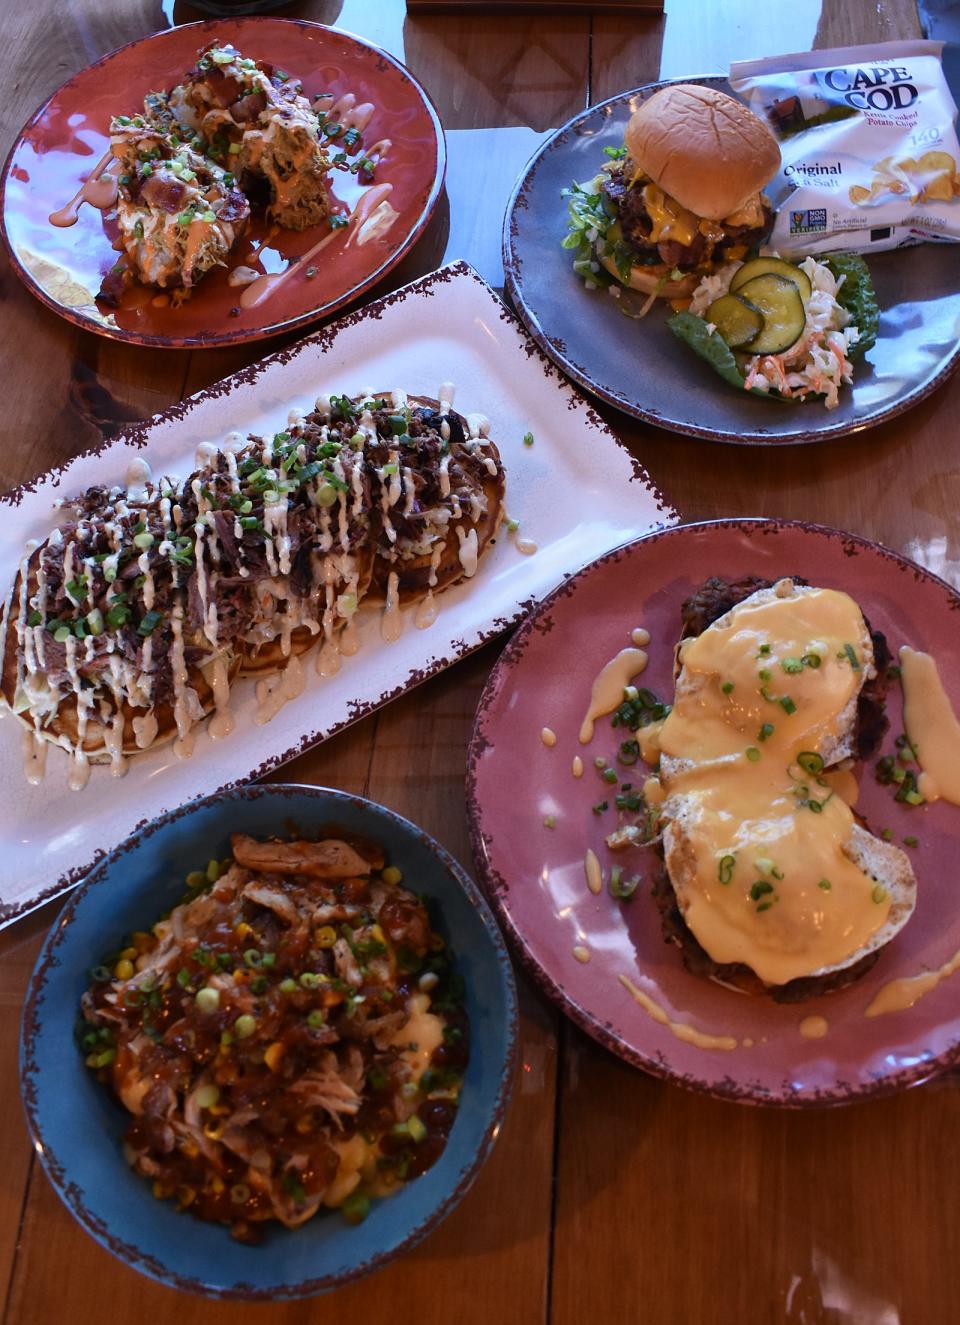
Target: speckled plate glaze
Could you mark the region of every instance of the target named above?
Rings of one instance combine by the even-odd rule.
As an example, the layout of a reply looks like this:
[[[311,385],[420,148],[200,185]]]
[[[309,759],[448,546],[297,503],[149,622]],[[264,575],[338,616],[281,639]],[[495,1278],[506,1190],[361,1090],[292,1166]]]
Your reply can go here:
[[[426,93],[391,55],[355,36],[306,21],[253,17],[206,21],[164,31],[119,48],[71,78],[34,115],[13,145],[0,178],[3,237],[19,277],[44,304],[81,327],[120,340],[161,347],[204,347],[255,340],[313,322],[354,299],[395,266],[423,232],[439,196],[445,171],[445,143],[439,119]],[[173,86],[195,62],[197,50],[214,41],[231,42],[245,55],[271,62],[302,80],[307,95],[351,92],[378,107],[361,140],[367,146],[388,137],[393,144],[377,172],[377,182],[393,184],[389,199],[398,216],[389,230],[360,246],[346,230],[318,255],[315,278],[307,278],[308,263],[266,300],[248,309],[240,305],[241,289],[228,285],[226,268],[209,273],[182,307],[175,309],[161,292],[137,286],[126,292],[116,310],[95,299],[102,279],[117,259],[115,214],[83,206],[76,226],[59,230],[48,222],[49,214],[66,204],[108,148],[110,115],[136,112],[147,92]],[[326,225],[302,232],[272,231],[261,221],[252,224],[231,263],[275,274],[309,251],[328,230]],[[332,171],[333,194],[351,209],[365,190],[349,172]],[[257,261],[246,255],[257,248]]]
[[[960,358],[955,246],[930,244],[871,256],[870,266],[882,312],[879,340],[866,359],[856,363],[853,389],[843,388],[839,406],[830,412],[817,400],[797,405],[736,392],[670,332],[665,323],[672,310],[662,302],[642,322],[626,318],[605,290],[589,291],[572,270],[571,253],[559,247],[567,229],[566,203],[560,192],[572,183],[590,180],[605,163],[603,148],[622,146],[625,126],[634,109],[664,84],[657,83],[619,94],[574,117],[540,148],[520,178],[506,211],[503,246],[507,291],[535,341],[581,386],[626,413],[662,427],[715,441],[739,444],[779,444],[835,440],[878,424],[910,408],[944,382]],[[683,79],[733,93],[726,79],[708,77]]]
[[[425,680],[513,624],[556,582],[608,548],[676,518],[653,491],[644,472],[584,400],[525,336],[503,305],[470,267],[458,262],[413,283],[169,409],[154,419],[0,498],[0,595],[8,592],[28,540],[45,538],[57,520],[52,502],[96,484],[122,484],[133,455],[145,457],[157,474],[190,474],[198,445],[237,431],[264,434],[286,427],[289,407],[311,408],[320,391],[353,393],[402,387],[411,394],[435,395],[442,380],[456,383],[455,407],[487,414],[507,471],[507,508],[539,550],[524,556],[505,530],[481,561],[477,574],[438,597],[438,619],[427,629],[416,628],[414,606],[403,610],[401,636],[391,643],[381,638],[380,608],[364,602],[358,615],[360,649],[333,677],[321,678],[309,657],[305,692],[260,726],[252,680],[240,682],[231,690],[236,727],[227,739],[215,742],[199,731],[194,757],[182,762],[165,746],[134,758],[123,781],[113,781],[107,768],[95,768],[83,793],[67,789],[67,756],[51,749],[45,782],[33,788],[23,779],[19,725],[12,719],[0,723],[0,835],[7,855],[0,876],[0,926],[78,882],[101,854],[149,819],[214,789],[257,777]],[[528,429],[535,439],[531,447],[522,442]]]
[[[680,604],[709,576],[795,576],[849,592],[895,651],[904,642],[933,652],[955,707],[960,705],[960,598],[947,584],[893,552],[846,533],[815,526],[752,519],[677,527],[633,542],[597,560],[550,595],[524,622],[493,672],[481,699],[469,754],[468,798],[475,855],[496,908],[531,973],[549,995],[594,1038],[631,1063],[688,1087],[725,1099],[793,1106],[846,1102],[916,1084],[955,1062],[960,1054],[960,975],[948,979],[909,1010],[867,1019],[864,1012],[881,985],[939,966],[960,950],[960,909],[956,904],[956,863],[960,849],[960,810],[942,802],[916,810],[897,804],[867,766],[857,767],[861,790],[857,808],[875,833],[890,827],[897,842],[916,834],[921,845],[910,853],[920,884],[916,913],[868,974],[846,990],[793,1006],[732,991],[686,972],[678,951],[662,938],[659,915],[645,882],[628,904],[587,891],[584,855],[592,847],[607,872],[617,863],[650,879],[656,860],[651,849],[613,856],[603,842],[615,824],[615,812],[598,818],[590,807],[611,794],[592,764],[598,754],[612,761],[623,732],[601,718],[590,746],[577,743],[593,679],[608,659],[630,644],[630,629],[642,625],[651,633],[650,662],[641,682],[665,698],[672,696],[673,646],[680,633]],[[703,1049],[681,1040],[638,1005],[617,977],[625,975],[680,1023],[739,1042],[735,1049]],[[888,752],[902,727],[899,686],[890,689]],[[799,1023],[812,1014],[828,1019],[824,1039],[803,1039]],[[557,744],[548,750],[539,739],[544,725],[556,732]],[[581,780],[572,777],[572,759],[579,752],[586,767]],[[572,953],[581,943],[591,954],[584,965]],[[636,770],[623,769],[623,780],[637,782]],[[551,832],[542,821],[552,813],[558,821]]]
[[[315,1295],[368,1273],[419,1242],[464,1196],[497,1137],[510,1097],[516,1058],[516,993],[510,962],[497,926],[480,892],[455,860],[426,834],[395,813],[367,800],[324,788],[274,785],[245,788],[197,801],[154,821],[110,853],[73,895],[46,940],[33,975],[24,1011],[20,1063],[23,1100],[36,1150],[53,1185],[70,1210],[98,1242],[134,1268],[173,1287],[214,1296],[266,1301]],[[88,971],[121,936],[149,924],[182,897],[184,875],[212,856],[228,854],[230,833],[241,827],[253,835],[311,833],[333,826],[375,839],[404,874],[405,883],[435,902],[435,922],[451,947],[464,980],[471,1031],[471,1054],[459,1109],[446,1148],[435,1166],[387,1200],[375,1203],[365,1223],[353,1228],[334,1212],[324,1212],[295,1231],[272,1226],[259,1247],[241,1246],[222,1226],[203,1223],[152,1197],[149,1184],[128,1169],[120,1150],[129,1115],[86,1068],[72,1035],[81,995],[89,981]]]

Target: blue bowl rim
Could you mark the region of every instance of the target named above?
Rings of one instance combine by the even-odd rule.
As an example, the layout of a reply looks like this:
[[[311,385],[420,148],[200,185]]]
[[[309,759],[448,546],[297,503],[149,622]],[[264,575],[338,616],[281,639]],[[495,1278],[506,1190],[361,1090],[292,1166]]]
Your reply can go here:
[[[71,894],[46,935],[30,979],[21,1019],[19,1064],[21,1096],[31,1139],[53,1188],[76,1219],[99,1244],[129,1266],[169,1287],[218,1299],[252,1301],[272,1301],[311,1297],[362,1278],[415,1247],[458,1205],[475,1180],[497,1138],[511,1098],[518,1057],[518,1009],[515,976],[503,936],[485,897],[457,860],[431,836],[403,816],[380,803],[334,788],[294,783],[272,783],[241,786],[194,799],[159,816],[139,828],[101,858]],[[305,793],[321,802],[346,803],[387,819],[428,848],[460,886],[475,909],[492,944],[501,976],[507,1008],[506,1053],[500,1070],[493,1110],[480,1145],[449,1194],[394,1247],[375,1253],[354,1267],[294,1283],[262,1287],[241,1283],[221,1285],[178,1274],[163,1261],[114,1235],[105,1221],[87,1207],[81,1189],[72,1182],[42,1132],[34,1074],[37,1069],[35,1042],[42,1026],[38,1006],[51,967],[59,964],[56,951],[69,931],[69,921],[91,891],[105,882],[105,875],[127,851],[170,824],[218,802],[284,798]]]

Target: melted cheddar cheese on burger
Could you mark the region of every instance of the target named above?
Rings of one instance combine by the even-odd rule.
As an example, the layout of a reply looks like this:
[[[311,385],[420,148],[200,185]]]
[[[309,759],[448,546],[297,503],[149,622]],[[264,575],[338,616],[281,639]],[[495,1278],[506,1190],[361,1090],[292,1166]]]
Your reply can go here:
[[[760,192],[780,166],[780,150],[770,129],[740,102],[707,86],[677,84],[657,91],[633,113],[625,132],[625,157],[608,171],[601,187],[617,217],[606,237],[606,251],[597,254],[611,275],[633,288],[673,298],[691,293],[701,277],[723,262],[741,259],[767,236],[774,216],[768,199]]]
[[[685,924],[714,963],[743,965],[768,987],[843,970],[886,944],[908,919],[915,904],[916,882],[905,853],[861,827],[830,773],[854,755],[858,698],[865,681],[875,673],[871,634],[856,602],[844,592],[781,581],[748,597],[679,649],[675,705],[659,733],[666,869]]]

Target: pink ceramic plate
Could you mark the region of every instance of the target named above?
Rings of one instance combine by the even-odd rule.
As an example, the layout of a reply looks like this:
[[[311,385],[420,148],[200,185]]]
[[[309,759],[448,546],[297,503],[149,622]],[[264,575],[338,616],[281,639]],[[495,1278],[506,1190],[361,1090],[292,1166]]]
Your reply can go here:
[[[440,195],[445,167],[445,145],[438,117],[425,92],[393,57],[357,37],[312,23],[268,17],[203,22],[172,29],[121,47],[67,81],[31,118],[12,148],[2,174],[2,234],[18,274],[32,292],[56,312],[90,331],[135,343],[171,347],[202,347],[254,340],[315,321],[360,295],[400,261],[422,232]],[[117,260],[115,214],[82,205],[77,225],[57,229],[48,216],[68,203],[106,152],[111,114],[136,112],[149,91],[173,87],[195,61],[198,50],[214,41],[231,42],[245,55],[269,62],[299,78],[311,99],[325,92],[348,93],[377,107],[355,151],[368,150],[384,139],[392,141],[376,171],[376,185],[390,184],[389,201],[397,215],[389,229],[360,244],[352,229],[343,228],[313,261],[309,259],[265,300],[249,308],[241,306],[242,288],[230,285],[225,268],[208,274],[185,305],[176,309],[158,290],[136,287],[123,295],[120,308],[111,308],[96,298],[103,277]],[[261,222],[251,226],[230,262],[267,273],[280,273],[330,233],[326,224],[303,232],[273,231]],[[353,173],[332,171],[333,193],[351,211],[366,189]]]
[[[891,829],[897,842],[916,835],[920,845],[910,851],[920,885],[916,913],[868,974],[846,990],[801,1004],[785,1005],[728,990],[687,972],[675,947],[666,945],[646,881],[627,904],[587,890],[584,855],[592,847],[606,871],[616,862],[650,880],[656,860],[651,851],[614,857],[603,844],[616,816],[592,814],[591,806],[615,794],[592,765],[597,754],[612,760],[623,733],[600,718],[592,744],[580,747],[577,737],[595,674],[630,641],[631,628],[643,626],[651,633],[650,663],[640,682],[665,699],[672,695],[672,656],[682,601],[709,576],[801,576],[816,584],[844,589],[857,599],[874,629],[884,631],[894,652],[904,642],[933,652],[954,705],[960,708],[960,599],[945,583],[894,553],[849,534],[810,525],[742,520],[678,527],[640,539],[595,561],[559,587],[528,617],[500,659],[481,698],[469,755],[468,798],[475,853],[495,905],[535,978],[574,1020],[608,1048],[639,1067],[719,1097],[792,1106],[843,1102],[920,1082],[960,1057],[960,973],[944,980],[910,1009],[867,1019],[864,1012],[879,989],[893,979],[940,967],[960,950],[956,865],[960,852],[960,810],[943,802],[915,809],[894,803],[890,790],[876,783],[872,767],[858,766],[861,812],[872,830]],[[618,977],[625,976],[675,1022],[728,1042],[725,1048],[704,1048],[682,1039],[635,1001]],[[889,692],[887,752],[902,729],[899,685]],[[804,1038],[800,1023],[813,1015],[827,1020],[823,1038]],[[556,745],[548,749],[540,739],[544,726],[556,732]],[[572,775],[572,760],[580,752],[585,766],[581,780]],[[642,782],[642,771],[621,768],[622,781]]]

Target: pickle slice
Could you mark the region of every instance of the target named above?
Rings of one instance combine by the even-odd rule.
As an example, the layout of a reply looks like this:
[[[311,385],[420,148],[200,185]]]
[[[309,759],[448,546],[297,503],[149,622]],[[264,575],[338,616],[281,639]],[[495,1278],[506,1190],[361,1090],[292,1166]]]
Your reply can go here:
[[[740,295],[757,308],[764,318],[763,328],[755,338],[739,348],[751,354],[778,354],[787,350],[797,342],[803,334],[805,325],[805,309],[798,286],[791,280],[771,272],[756,277],[741,287]]]
[[[759,276],[771,273],[779,275],[795,283],[805,304],[811,298],[811,283],[805,272],[795,265],[778,258],[770,257],[762,257],[747,262],[735,273],[729,288],[729,293],[737,293],[749,281]]]
[[[737,295],[726,294],[714,301],[707,309],[704,315],[706,321],[715,325],[721,337],[729,347],[734,348],[741,346],[752,340],[764,329],[764,318],[761,312],[747,300]]]

